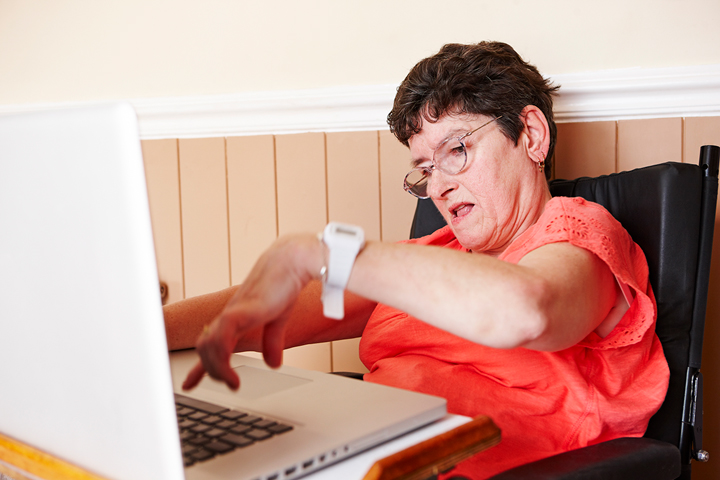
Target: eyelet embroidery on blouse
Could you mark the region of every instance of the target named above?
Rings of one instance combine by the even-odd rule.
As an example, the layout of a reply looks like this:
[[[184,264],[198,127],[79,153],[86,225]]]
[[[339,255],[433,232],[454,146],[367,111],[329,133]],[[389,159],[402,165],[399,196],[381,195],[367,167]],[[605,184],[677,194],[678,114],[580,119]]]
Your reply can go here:
[[[559,213],[548,222],[545,227],[546,233],[555,240],[559,241],[573,239],[578,241],[579,246],[587,246],[599,256],[605,259],[614,259],[613,263],[617,265],[625,265],[632,269],[631,253],[625,249],[618,250],[616,243],[606,235],[600,232],[606,230],[607,224],[590,216],[580,217],[571,214]],[[615,329],[602,341],[580,342],[599,349],[616,348],[636,343],[643,338],[652,321],[647,315],[637,312],[632,326],[623,326],[623,319],[618,326],[623,330]],[[581,204],[587,203],[581,199],[573,199],[574,203]]]
[[[561,233],[568,234],[573,238],[586,240],[590,238],[591,232],[594,228],[599,228],[600,224],[593,219],[582,219],[572,215],[560,214],[551,220],[545,227],[546,232],[550,234],[559,234]]]

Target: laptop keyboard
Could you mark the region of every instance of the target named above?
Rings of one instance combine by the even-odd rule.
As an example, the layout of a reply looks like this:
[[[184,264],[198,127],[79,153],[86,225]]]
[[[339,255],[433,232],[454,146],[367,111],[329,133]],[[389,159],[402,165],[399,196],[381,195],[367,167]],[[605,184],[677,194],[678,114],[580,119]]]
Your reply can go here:
[[[292,426],[244,412],[230,409],[181,395],[175,393],[175,399],[184,463],[186,467],[235,450],[292,430]]]

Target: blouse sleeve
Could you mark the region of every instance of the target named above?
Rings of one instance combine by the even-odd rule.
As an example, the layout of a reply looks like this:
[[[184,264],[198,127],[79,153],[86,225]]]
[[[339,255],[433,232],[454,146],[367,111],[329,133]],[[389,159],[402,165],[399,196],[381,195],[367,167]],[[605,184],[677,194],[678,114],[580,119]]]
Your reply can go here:
[[[630,306],[614,329],[604,338],[593,332],[579,344],[590,348],[605,349],[621,347],[639,342],[649,332],[654,335],[654,325],[656,317],[655,301],[649,284],[647,263],[643,252],[617,220],[605,209],[601,206],[578,197],[571,198],[556,197],[548,203],[539,221],[516,240],[500,258],[513,263],[518,263],[523,256],[541,246],[552,243],[566,242],[592,252],[606,263],[616,278],[621,288],[631,300]]]

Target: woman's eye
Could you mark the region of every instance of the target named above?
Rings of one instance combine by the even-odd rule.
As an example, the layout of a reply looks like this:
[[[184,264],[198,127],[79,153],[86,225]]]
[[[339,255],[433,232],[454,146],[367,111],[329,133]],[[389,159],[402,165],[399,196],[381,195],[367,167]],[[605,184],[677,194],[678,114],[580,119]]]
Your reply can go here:
[[[452,148],[451,147],[450,153],[453,155],[462,155],[464,152],[464,147],[462,144],[458,144],[458,145]]]
[[[452,157],[456,157],[464,155],[465,148],[464,145],[456,140],[452,140],[443,145],[443,147],[438,151],[439,155],[436,154],[436,158],[438,156],[441,158]]]
[[[432,172],[433,168],[434,168],[432,163],[425,163],[417,165],[416,165],[415,169],[419,171],[424,173],[428,173]]]

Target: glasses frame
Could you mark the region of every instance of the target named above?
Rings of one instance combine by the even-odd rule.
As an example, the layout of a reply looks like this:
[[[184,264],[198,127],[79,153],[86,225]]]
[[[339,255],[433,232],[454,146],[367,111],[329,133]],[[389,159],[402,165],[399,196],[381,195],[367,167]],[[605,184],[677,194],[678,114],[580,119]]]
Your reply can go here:
[[[412,188],[425,178],[429,184],[432,171],[438,170],[448,175],[456,175],[462,172],[465,168],[467,164],[467,148],[464,142],[465,139],[484,127],[502,118],[502,114],[488,121],[474,129],[457,137],[450,137],[444,140],[437,146],[433,152],[433,162],[428,166],[419,166],[412,169],[408,172],[404,178],[403,185],[404,190],[416,197],[422,199],[428,199],[430,195],[422,196],[412,191]],[[435,160],[436,152],[451,140],[457,140],[462,147],[464,156],[462,166],[455,172],[446,170],[440,165],[436,165]],[[422,179],[417,182],[412,186],[408,185],[407,178],[416,171],[423,171],[424,175]]]

